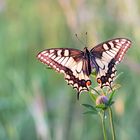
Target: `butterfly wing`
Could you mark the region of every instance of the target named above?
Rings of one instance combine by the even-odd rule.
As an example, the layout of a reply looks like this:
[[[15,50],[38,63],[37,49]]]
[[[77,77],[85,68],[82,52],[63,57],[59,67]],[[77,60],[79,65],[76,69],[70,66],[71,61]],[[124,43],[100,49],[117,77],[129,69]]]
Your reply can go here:
[[[94,47],[91,51],[91,66],[96,68],[97,72],[97,81],[100,85],[100,87],[106,86],[110,86],[111,88],[111,83],[112,83],[116,73],[116,64],[120,63],[122,60],[126,52],[131,45],[131,41],[127,39],[123,38],[116,38],[102,43]]]
[[[46,64],[57,71],[58,72],[63,73],[66,81],[67,81],[68,84],[73,86],[73,88],[76,88],[78,92],[79,93],[82,91],[85,90],[87,91],[88,89],[88,84],[90,83],[89,76],[90,73],[88,69],[88,59],[84,58],[84,52],[83,52],[79,50],[67,48],[55,48],[53,49],[47,49],[39,53],[37,56],[38,59],[45,64]],[[79,94],[78,93],[78,98],[79,96]]]

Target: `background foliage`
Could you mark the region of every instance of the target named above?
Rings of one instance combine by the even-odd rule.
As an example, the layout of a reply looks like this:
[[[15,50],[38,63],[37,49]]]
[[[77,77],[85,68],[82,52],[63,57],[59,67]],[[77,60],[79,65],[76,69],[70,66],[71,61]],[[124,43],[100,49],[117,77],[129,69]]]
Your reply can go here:
[[[89,96],[86,94],[82,94],[79,101],[76,100],[76,93],[72,88],[67,85],[62,76],[51,70],[47,70],[44,65],[37,61],[36,56],[38,52],[46,48],[61,47],[70,47],[79,49],[83,49],[84,47],[76,38],[74,34],[77,33],[80,39],[85,43],[85,32],[88,32],[88,45],[90,49],[97,44],[111,38],[120,37],[125,37],[130,39],[133,43],[132,47],[128,52],[123,62],[117,67],[118,73],[123,72],[117,81],[122,85],[121,89],[117,92],[114,106],[114,113],[117,139],[122,140],[126,139],[129,140],[133,139],[138,140],[140,137],[140,123],[139,119],[140,113],[140,85],[140,38],[140,0],[120,0],[116,1],[108,0],[101,1],[95,0],[58,0],[54,1],[50,0],[0,0],[0,83],[0,140],[63,140],[80,140],[103,139],[102,136],[101,125],[98,118],[95,116],[83,116],[84,108],[79,104],[86,103],[90,103]]]

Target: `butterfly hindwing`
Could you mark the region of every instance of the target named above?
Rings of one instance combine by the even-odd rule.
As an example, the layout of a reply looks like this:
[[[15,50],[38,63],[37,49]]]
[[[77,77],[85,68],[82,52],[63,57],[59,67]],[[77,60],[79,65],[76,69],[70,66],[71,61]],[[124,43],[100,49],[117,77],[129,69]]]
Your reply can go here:
[[[124,55],[129,47],[131,46],[131,44],[130,40],[123,38],[115,38],[117,39],[113,39],[100,44],[94,47],[91,51],[92,55],[94,55],[95,61],[97,68],[97,81],[100,85],[100,87],[106,86],[110,86],[111,88],[111,83],[112,83],[116,73],[116,64],[120,63],[124,56]]]
[[[37,55],[38,59],[45,64],[46,64],[57,71],[64,74],[66,80],[68,84],[73,86],[73,88],[76,88],[79,93],[84,90],[88,91],[88,87],[87,82],[90,82],[89,78],[88,65],[88,60],[83,57],[83,52],[79,50],[66,48],[57,48],[55,49],[48,49],[41,52]]]

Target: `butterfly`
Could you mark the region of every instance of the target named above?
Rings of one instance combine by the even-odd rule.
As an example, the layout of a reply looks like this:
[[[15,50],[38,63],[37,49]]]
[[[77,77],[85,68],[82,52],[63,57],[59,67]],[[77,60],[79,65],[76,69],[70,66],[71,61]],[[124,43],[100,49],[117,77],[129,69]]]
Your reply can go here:
[[[116,65],[121,62],[126,52],[131,45],[131,41],[129,39],[123,38],[114,38],[116,39],[109,40],[102,43],[94,47],[90,50],[86,47],[85,47],[83,51],[77,49],[69,48],[57,48],[47,49],[39,53],[38,52],[37,58],[43,63],[60,73],[63,73],[66,81],[67,81],[68,85],[70,85],[78,91],[77,97],[79,100],[79,96],[82,91],[89,91],[90,86],[91,84],[90,75],[94,69],[96,69],[95,70],[97,74],[96,78],[98,83],[101,88],[108,85],[110,88],[116,74]]]

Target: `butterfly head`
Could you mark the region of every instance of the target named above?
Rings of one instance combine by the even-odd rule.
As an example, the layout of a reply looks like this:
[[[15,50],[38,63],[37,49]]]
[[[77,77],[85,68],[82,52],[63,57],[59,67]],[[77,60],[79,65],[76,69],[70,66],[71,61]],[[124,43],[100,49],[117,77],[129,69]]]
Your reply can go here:
[[[88,48],[86,46],[84,49],[84,52],[89,52]]]

